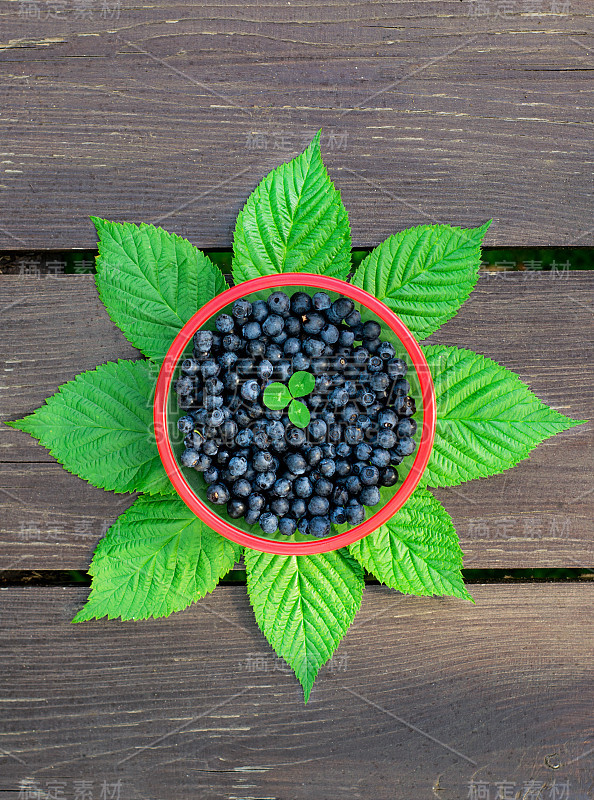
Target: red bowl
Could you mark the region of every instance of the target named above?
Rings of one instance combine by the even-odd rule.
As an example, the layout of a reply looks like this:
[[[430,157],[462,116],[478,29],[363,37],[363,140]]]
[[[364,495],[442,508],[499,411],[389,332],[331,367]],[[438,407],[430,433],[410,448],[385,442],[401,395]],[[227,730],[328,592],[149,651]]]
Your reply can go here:
[[[340,548],[360,539],[386,522],[402,507],[417,485],[429,459],[435,432],[435,392],[428,364],[417,342],[409,330],[389,308],[366,291],[339,279],[308,273],[281,273],[247,281],[227,290],[206,303],[183,327],[168,350],[159,373],[154,400],[154,423],[157,446],[165,469],[180,498],[205,524],[225,537],[242,545],[259,551],[289,555],[300,555],[325,552]],[[334,292],[349,297],[367,308],[387,325],[403,346],[417,374],[422,398],[423,416],[420,439],[414,461],[401,485],[385,505],[362,523],[344,532],[326,538],[303,542],[277,541],[246,532],[218,516],[215,511],[199,498],[187,481],[175,457],[169,435],[169,416],[168,403],[173,377],[181,356],[195,333],[215,314],[239,298],[261,291],[293,286],[301,289],[307,287]]]

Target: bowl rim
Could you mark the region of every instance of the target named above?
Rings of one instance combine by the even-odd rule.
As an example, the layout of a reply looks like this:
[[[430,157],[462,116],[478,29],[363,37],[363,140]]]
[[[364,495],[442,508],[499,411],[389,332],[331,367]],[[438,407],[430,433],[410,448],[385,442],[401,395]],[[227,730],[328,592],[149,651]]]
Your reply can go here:
[[[401,508],[417,486],[429,459],[435,435],[436,415],[435,389],[427,361],[416,339],[395,313],[371,294],[357,286],[337,278],[312,273],[300,272],[296,273],[277,273],[245,281],[230,288],[212,298],[190,318],[175,338],[167,352],[160,369],[155,389],[153,415],[154,429],[159,455],[169,478],[182,501],[208,526],[226,538],[257,551],[286,555],[302,555],[327,552],[338,549],[359,540],[384,524]],[[365,306],[390,327],[404,347],[417,373],[423,401],[423,420],[421,436],[414,461],[404,481],[387,503],[363,522],[347,531],[327,538],[304,542],[287,542],[268,539],[247,532],[232,525],[212,511],[195,493],[186,480],[175,457],[168,433],[168,400],[172,379],[180,357],[195,332],[217,312],[243,296],[267,289],[276,289],[289,286],[309,286],[342,294]]]

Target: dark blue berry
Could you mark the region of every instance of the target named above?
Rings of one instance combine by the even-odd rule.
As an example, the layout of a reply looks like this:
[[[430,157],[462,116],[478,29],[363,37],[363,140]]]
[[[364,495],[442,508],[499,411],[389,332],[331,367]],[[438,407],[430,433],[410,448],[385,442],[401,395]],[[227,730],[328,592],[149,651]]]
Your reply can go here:
[[[256,380],[252,379],[247,381],[242,385],[241,390],[241,394],[243,398],[251,402],[257,401],[260,391],[260,386]]]
[[[312,301],[310,296],[304,292],[299,291],[292,294],[290,305],[291,305],[291,309],[295,314],[302,315],[308,312],[312,307]]]
[[[252,304],[252,318],[261,324],[268,315],[270,311],[266,302],[262,300],[258,300]]]
[[[307,476],[300,476],[296,478],[293,484],[293,490],[297,496],[297,497],[306,498],[310,497],[313,493],[313,488],[312,484],[310,480]]]
[[[234,320],[230,315],[223,313],[218,316],[215,322],[216,329],[222,334],[226,334],[231,333],[234,329]]]
[[[257,489],[263,492],[267,492],[271,488],[274,483],[276,479],[276,473],[272,471],[268,471],[264,472],[259,472],[255,479],[254,483]]]
[[[330,520],[332,524],[336,525],[340,525],[344,524],[347,520],[346,511],[343,506],[336,506],[333,510],[330,515]]]
[[[215,483],[207,488],[207,499],[214,504],[226,504],[229,500],[229,492],[227,488],[224,484],[219,484]]]
[[[295,519],[287,516],[282,516],[279,521],[278,526],[279,531],[282,535],[289,536],[293,535],[297,529],[297,523]]]
[[[325,516],[314,516],[309,523],[308,532],[317,538],[322,538],[328,535],[331,527],[329,518]]]
[[[242,321],[250,315],[252,310],[252,304],[244,298],[236,300],[233,304],[232,309],[232,314],[235,319]]]
[[[282,317],[276,314],[271,314],[262,322],[262,332],[269,336],[276,336],[280,334],[284,326],[284,322]]]
[[[257,339],[262,335],[262,330],[260,324],[256,321],[250,321],[243,326],[242,330],[242,334],[246,340],[251,340]]]
[[[391,466],[389,466],[384,469],[380,471],[380,476],[379,485],[388,487],[392,486],[397,482],[398,478],[398,472]]]
[[[320,313],[312,312],[306,315],[302,323],[302,328],[306,333],[315,335],[319,334],[326,324],[324,317]]]
[[[290,506],[289,500],[284,497],[278,497],[271,501],[270,505],[270,509],[277,515],[281,517],[287,514],[289,510]]]
[[[312,302],[313,308],[317,311],[321,311],[331,308],[332,302],[328,294],[320,291],[315,293],[312,298]]]
[[[181,453],[180,460],[182,465],[189,468],[194,468],[198,463],[200,459],[201,454],[197,451],[192,448],[188,448]]]
[[[274,514],[270,512],[263,512],[260,516],[259,520],[259,524],[263,532],[267,534],[272,534],[277,530],[278,526],[278,517]]]
[[[365,510],[364,506],[352,498],[347,505],[345,511],[349,524],[356,525],[364,521],[365,517]]]

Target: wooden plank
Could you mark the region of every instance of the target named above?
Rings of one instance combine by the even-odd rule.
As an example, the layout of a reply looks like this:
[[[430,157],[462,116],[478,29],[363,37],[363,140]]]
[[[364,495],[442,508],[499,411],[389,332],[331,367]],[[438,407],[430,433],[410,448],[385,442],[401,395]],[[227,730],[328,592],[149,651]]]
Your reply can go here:
[[[544,784],[541,795],[586,800],[592,796],[592,606],[594,586],[582,584],[472,586],[476,606],[459,600],[403,597],[379,587],[367,588],[360,613],[329,666],[322,668],[307,707],[294,677],[275,657],[255,625],[244,587],[224,587],[190,609],[165,620],[128,623],[102,621],[73,626],[69,622],[87,594],[81,589],[5,589],[0,593],[5,644],[0,653],[3,713],[1,789],[15,791],[28,775],[46,792],[53,781],[63,781],[66,798],[74,794],[74,781],[90,781],[96,798],[103,782],[121,787],[120,799],[152,797],[209,798],[321,798],[401,800],[439,796],[443,800],[462,800],[470,795],[471,781],[489,784],[491,799],[506,780],[520,798],[529,780]],[[554,782],[558,789],[569,782],[569,795],[550,794]]]
[[[229,245],[236,215],[249,193],[271,167],[296,155],[319,127],[324,128],[323,153],[349,210],[355,245],[371,246],[397,230],[432,220],[472,226],[494,217],[486,244],[592,244],[590,31],[590,2],[536,3],[528,10],[517,0],[507,3],[368,2],[271,4],[158,0],[149,4],[92,0],[60,10],[38,0],[23,3],[1,0],[0,79],[3,93],[0,216],[0,248],[84,248],[96,244],[89,214],[134,221],[159,221],[203,247]]]
[[[592,566],[594,525],[592,507],[592,424],[566,432],[540,446],[528,461],[499,476],[436,492],[451,513],[461,537],[466,567]],[[594,412],[591,381],[586,380],[594,356],[592,341],[592,291],[594,276],[588,273],[482,275],[479,285],[458,316],[428,341],[471,347],[518,371],[544,401],[575,417],[592,419]],[[112,323],[97,298],[91,276],[71,276],[58,279],[28,279],[2,275],[0,289],[5,355],[1,401],[3,419],[17,418],[35,409],[62,384],[80,372],[117,357],[132,358],[138,355]],[[94,488],[60,468],[42,447],[21,433],[0,425],[0,566],[5,569],[74,568],[86,570],[96,543],[109,524],[133,501],[129,496],[117,496]]]

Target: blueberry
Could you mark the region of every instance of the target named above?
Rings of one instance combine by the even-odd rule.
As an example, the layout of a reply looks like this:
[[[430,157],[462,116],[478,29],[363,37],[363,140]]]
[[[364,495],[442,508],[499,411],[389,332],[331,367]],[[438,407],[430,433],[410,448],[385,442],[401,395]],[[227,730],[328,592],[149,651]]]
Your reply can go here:
[[[242,330],[242,334],[245,339],[250,340],[258,339],[262,335],[262,330],[260,324],[256,321],[250,321],[243,326]]]
[[[346,324],[352,327],[361,324],[361,316],[359,310],[353,310],[345,319]]]
[[[344,421],[351,424],[357,421],[358,414],[358,410],[355,404],[350,402],[343,408],[341,416]]]
[[[187,448],[189,449],[184,450],[180,457],[181,464],[186,467],[191,468],[195,467],[198,463],[200,458],[200,453],[192,448]]]
[[[345,483],[345,487],[349,494],[355,496],[359,495],[362,488],[361,482],[358,476],[354,475],[351,475],[346,478]]]
[[[269,336],[276,336],[280,334],[284,326],[284,322],[281,316],[275,314],[271,314],[262,322],[262,332]]]
[[[316,376],[320,375],[327,371],[329,367],[329,360],[325,357],[320,357],[312,359],[310,367],[310,371]]]
[[[219,450],[217,454],[217,464],[220,466],[226,466],[230,459],[230,455],[229,451],[225,450]]]
[[[193,391],[194,387],[194,382],[192,378],[188,375],[184,375],[178,378],[175,384],[175,390],[178,395],[188,395]]]
[[[409,381],[402,377],[395,381],[393,387],[393,391],[394,395],[399,396],[404,396],[408,394],[410,390],[410,386]]]
[[[238,497],[246,498],[250,495],[252,491],[252,487],[250,481],[245,478],[241,478],[233,482],[232,489],[232,494]]]
[[[328,517],[319,515],[312,517],[309,523],[308,530],[309,533],[317,538],[321,538],[327,536],[330,532],[330,521]]]
[[[220,365],[225,369],[230,369],[237,362],[238,358],[237,354],[231,351],[226,351],[220,356],[219,361]]]
[[[339,337],[338,342],[340,346],[349,348],[353,345],[354,341],[354,332],[347,330],[341,330]]]
[[[212,427],[219,427],[225,421],[225,417],[223,411],[219,408],[212,411],[207,418],[207,424]]]
[[[353,357],[354,363],[358,366],[362,366],[368,361],[369,357],[369,353],[367,349],[361,346],[356,348],[353,352]]]
[[[254,525],[258,520],[261,512],[253,509],[248,508],[245,512],[244,517],[245,523],[249,525]]]
[[[389,449],[380,448],[375,449],[372,455],[370,460],[371,464],[381,469],[386,467],[390,465],[391,461],[390,453]]]
[[[405,457],[411,454],[415,451],[416,447],[416,442],[410,437],[403,437],[399,439],[397,444],[395,448],[395,452],[400,456]]]
[[[341,317],[336,313],[332,307],[325,310],[326,321],[337,326],[342,322]]]
[[[186,434],[190,433],[194,428],[195,422],[192,416],[186,415],[179,418],[177,424],[178,428],[181,433]]]
[[[379,485],[388,487],[392,486],[397,482],[398,478],[398,471],[391,466],[389,466],[384,469],[380,470],[380,474]]]
[[[283,330],[280,334],[272,337],[272,342],[284,348],[284,344],[287,340],[288,336],[287,332]]]
[[[345,486],[341,485],[337,485],[334,489],[332,496],[332,501],[335,506],[344,506],[348,503],[349,497],[348,491]]]
[[[417,430],[417,423],[414,419],[408,418],[403,418],[398,424],[396,429],[396,433],[398,437],[413,437]]]
[[[260,362],[257,369],[259,378],[262,380],[266,380],[270,379],[273,374],[274,368],[272,364],[269,360],[265,359]]]
[[[291,485],[290,481],[284,478],[280,478],[273,483],[272,491],[276,496],[281,497],[286,497],[290,493],[291,489]]]
[[[325,345],[323,341],[319,339],[313,338],[309,338],[304,341],[303,345],[303,349],[306,355],[312,358],[320,357],[323,353]]]
[[[264,319],[268,316],[269,312],[268,306],[266,302],[262,300],[258,300],[252,304],[252,318],[258,322],[262,323]]]
[[[203,472],[209,469],[212,463],[212,461],[210,457],[200,452],[197,463],[194,465],[194,469],[200,472]]]
[[[296,371],[306,371],[310,369],[311,361],[303,352],[299,352],[294,355],[292,361],[293,369]]]
[[[210,457],[217,455],[219,449],[219,445],[217,441],[213,439],[206,439],[203,445],[202,450],[204,454]]]
[[[369,339],[373,339],[381,335],[381,327],[379,323],[373,320],[369,320],[363,324],[363,337]]]
[[[372,355],[369,359],[367,363],[367,368],[370,373],[379,372],[382,368],[383,364],[382,360],[378,356]]]
[[[184,374],[191,376],[197,375],[200,370],[200,361],[194,358],[187,358],[182,361],[181,369]]]
[[[364,461],[368,461],[372,453],[373,449],[369,443],[362,442],[356,446],[355,453],[357,460]]]
[[[362,441],[363,437],[363,433],[362,429],[358,426],[354,425],[348,425],[345,430],[345,441],[350,445],[356,445]]]
[[[336,470],[336,466],[335,461],[331,458],[325,458],[319,463],[318,469],[321,475],[325,477],[332,477]]]
[[[287,440],[288,444],[296,448],[300,448],[305,444],[306,438],[306,434],[304,430],[296,427],[292,427],[287,430],[285,435]]]
[[[339,339],[340,334],[338,328],[334,325],[327,323],[323,328],[320,333],[321,339],[327,344],[335,344]]]
[[[270,420],[266,425],[266,431],[268,435],[272,440],[281,439],[284,437],[285,432],[285,428],[280,420]]]
[[[266,505],[266,501],[263,495],[259,493],[252,493],[247,497],[248,507],[251,509],[261,511],[264,507]]]
[[[301,454],[297,453],[292,453],[286,457],[286,463],[288,468],[292,473],[296,475],[300,475],[304,474],[307,468],[307,462]]]
[[[390,380],[388,376],[385,372],[379,372],[372,375],[370,382],[372,389],[376,392],[381,392],[386,390],[390,384]]]
[[[308,518],[304,516],[299,520],[298,525],[298,532],[304,535],[308,533],[308,527],[309,525]]]
[[[304,331],[309,334],[319,334],[326,324],[324,317],[320,313],[311,312],[306,315],[302,325]]]
[[[304,292],[298,291],[292,295],[290,303],[291,309],[295,314],[302,315],[307,313],[312,307],[312,300],[310,296]]]
[[[361,471],[359,477],[362,484],[366,486],[376,485],[379,480],[379,470],[376,466],[372,465],[366,465]]]
[[[245,429],[240,430],[235,437],[235,444],[240,447],[248,447],[252,442],[254,434],[252,430],[248,428],[243,428]]]
[[[336,475],[340,477],[344,477],[348,476],[351,472],[351,465],[348,459],[337,459],[335,463],[336,465]]]
[[[352,498],[347,505],[345,511],[349,524],[356,525],[364,521],[365,517],[365,510],[364,506]]]
[[[406,375],[407,371],[407,366],[404,360],[397,358],[392,358],[387,361],[384,368],[390,378],[397,379]],[[378,352],[379,354],[379,347]]]
[[[295,519],[288,516],[284,516],[279,519],[278,527],[279,531],[282,535],[289,536],[293,535],[297,529],[297,523]]]
[[[306,459],[308,464],[312,467],[317,466],[321,461],[323,457],[323,453],[321,447],[316,445],[308,449],[305,454]]]
[[[330,308],[332,304],[330,297],[324,292],[319,291],[315,293],[312,298],[312,302],[313,308],[317,311],[322,311]]]
[[[235,415],[236,422],[243,427],[248,426],[252,421],[250,416],[245,408],[239,408]]]
[[[246,318],[251,314],[252,308],[252,304],[244,298],[236,300],[233,304],[232,309],[232,314],[234,318],[238,320],[242,320]]]
[[[378,349],[382,341],[379,338],[369,339],[364,338],[362,344],[367,349],[370,354],[375,355],[376,358],[380,358],[377,354]]]
[[[290,310],[290,299],[287,294],[281,291],[275,291],[267,298],[267,303],[271,311],[276,314],[284,314]]]
[[[416,405],[414,399],[408,396],[404,397],[397,397],[395,405],[397,412],[400,416],[409,417],[413,415],[416,411]]]
[[[293,336],[286,339],[283,345],[283,351],[285,355],[291,356],[295,356],[300,352],[301,348],[301,343],[299,338]]]
[[[332,524],[336,525],[340,525],[344,524],[347,520],[345,508],[342,506],[336,506],[333,510],[330,515],[330,520]]]
[[[397,439],[397,435],[393,429],[385,428],[380,428],[377,434],[376,441],[379,447],[389,449],[395,447]]]
[[[264,340],[249,340],[246,345],[246,349],[249,355],[253,358],[259,358],[265,355],[266,348],[266,344]]]
[[[351,314],[354,309],[354,303],[352,299],[348,298],[341,297],[335,301],[332,305],[332,309],[334,313],[340,320],[344,320],[348,316]]]
[[[260,391],[260,386],[256,380],[251,379],[247,381],[242,385],[241,390],[241,394],[243,398],[251,402],[257,401]]]
[[[212,465],[203,473],[204,479],[207,484],[216,484],[219,479],[219,471],[216,467]]]
[[[316,441],[321,441],[325,436],[327,432],[327,424],[321,419],[312,419],[308,425],[307,430],[310,438]]]
[[[215,326],[218,331],[223,334],[231,333],[234,329],[234,320],[230,315],[223,313],[218,316],[215,322]]]
[[[211,349],[213,342],[213,332],[209,330],[198,330],[193,337],[193,343],[194,349],[200,353],[208,353]]]
[[[328,479],[324,477],[319,477],[315,482],[314,486],[314,490],[315,494],[324,497],[330,497],[334,488],[334,484]]]
[[[224,336],[222,343],[224,350],[229,351],[236,351],[240,349],[242,341],[236,334],[231,333]]]
[[[297,519],[301,518],[305,515],[307,510],[307,506],[306,501],[302,498],[296,498],[291,501],[290,506],[290,512],[293,517]]]
[[[337,408],[346,406],[349,401],[349,394],[347,390],[342,387],[336,387],[332,392],[330,396],[330,402]]]
[[[278,526],[278,517],[274,514],[270,512],[265,512],[260,515],[259,524],[263,532],[267,534],[272,534],[277,530]]]
[[[253,466],[256,471],[263,473],[269,471],[273,463],[273,457],[270,452],[265,450],[261,450],[254,455],[253,462]]]
[[[257,489],[263,492],[267,492],[272,486],[276,480],[276,473],[272,471],[267,471],[265,472],[260,472],[256,477],[254,482]]]
[[[296,337],[300,334],[301,330],[301,321],[296,316],[290,316],[285,318],[284,330],[288,336],[292,337]]]
[[[208,487],[206,495],[209,501],[215,504],[226,504],[229,500],[229,492],[227,488],[224,484],[220,484],[214,483]]]
[[[283,359],[280,360],[275,363],[275,375],[277,379],[281,382],[287,382],[293,373],[293,367],[291,361]]]
[[[361,403],[364,407],[370,407],[374,403],[376,399],[376,395],[371,391],[363,391],[359,399]]]
[[[302,498],[306,498],[310,497],[313,493],[313,489],[312,484],[310,480],[307,476],[300,476],[295,479],[293,486],[293,489],[296,496]]]
[[[270,509],[277,515],[281,517],[287,514],[289,510],[290,506],[289,500],[284,497],[278,497],[271,501],[270,505]]]
[[[378,418],[378,423],[380,427],[385,428],[391,429],[395,428],[398,424],[398,417],[396,413],[391,409],[385,409],[379,413]]]

